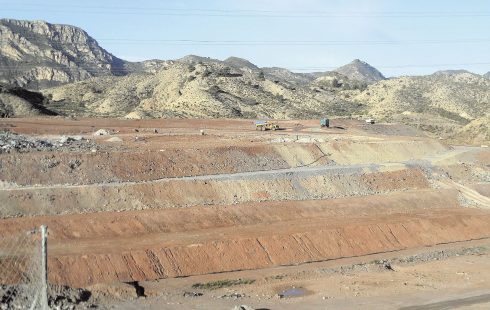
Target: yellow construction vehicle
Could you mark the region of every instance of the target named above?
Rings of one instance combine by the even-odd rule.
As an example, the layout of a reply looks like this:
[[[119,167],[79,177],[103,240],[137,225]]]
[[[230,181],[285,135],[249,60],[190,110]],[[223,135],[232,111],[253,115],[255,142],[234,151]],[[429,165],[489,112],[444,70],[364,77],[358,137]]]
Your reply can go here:
[[[279,129],[279,125],[269,121],[257,121],[255,122],[256,130],[266,131],[264,130],[272,130],[274,131]]]

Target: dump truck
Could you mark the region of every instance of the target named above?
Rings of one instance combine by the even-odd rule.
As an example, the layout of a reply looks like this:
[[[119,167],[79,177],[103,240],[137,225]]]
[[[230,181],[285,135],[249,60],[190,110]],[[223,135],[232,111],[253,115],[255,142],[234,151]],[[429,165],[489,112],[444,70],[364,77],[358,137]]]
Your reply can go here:
[[[329,123],[329,119],[327,118],[324,118],[320,119],[320,126],[322,127],[326,127],[328,128],[330,124]]]
[[[269,121],[257,121],[255,122],[256,130],[266,131],[264,130],[274,130],[274,131],[279,129],[279,125]]]

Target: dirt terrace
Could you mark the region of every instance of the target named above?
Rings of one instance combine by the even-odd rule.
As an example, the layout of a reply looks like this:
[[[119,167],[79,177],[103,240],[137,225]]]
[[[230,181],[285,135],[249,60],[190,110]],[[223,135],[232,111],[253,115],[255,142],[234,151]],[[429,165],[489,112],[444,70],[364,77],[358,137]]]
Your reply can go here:
[[[8,220],[2,222],[0,229],[5,232],[31,228],[46,222],[50,228],[50,278],[53,282],[81,286],[102,282],[137,281],[285,265],[364,255],[443,243],[490,237],[490,214],[480,210],[465,210],[458,207],[457,192],[450,190],[423,190],[421,191],[349,199],[277,202],[208,207],[199,206],[183,209],[78,215]]]
[[[57,139],[63,134],[79,134],[101,146],[96,150],[29,151],[22,153],[0,154],[0,199],[3,203],[0,213],[0,231],[6,236],[47,224],[49,228],[49,278],[53,283],[83,286],[99,283],[140,281],[293,265],[409,249],[490,237],[490,213],[479,204],[488,193],[488,150],[478,148],[454,147],[429,139],[408,127],[390,124],[368,126],[356,120],[333,120],[331,129],[320,129],[316,121],[280,121],[283,130],[275,132],[256,132],[249,120],[109,120],[48,118],[44,119],[0,119],[0,126],[15,132]],[[94,137],[91,133],[100,128],[110,130],[111,136]],[[121,138],[119,142],[107,142],[110,137]]]

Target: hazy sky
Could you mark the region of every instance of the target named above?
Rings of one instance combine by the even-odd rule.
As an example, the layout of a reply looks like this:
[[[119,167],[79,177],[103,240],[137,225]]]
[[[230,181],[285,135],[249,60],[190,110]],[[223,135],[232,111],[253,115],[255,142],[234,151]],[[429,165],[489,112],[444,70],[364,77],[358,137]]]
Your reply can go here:
[[[181,1],[133,0],[86,0],[82,1],[54,0],[14,0],[6,1],[0,0],[1,17],[21,19],[42,19],[52,23],[61,23],[79,26],[85,30],[99,42],[101,46],[117,56],[127,60],[162,59],[173,59],[192,54],[222,59],[232,55],[245,58],[260,66],[281,66],[297,71],[323,71],[345,64],[356,58],[364,60],[376,67],[386,75],[425,74],[444,69],[465,69],[478,73],[490,72],[490,1],[484,0],[330,0],[228,0],[185,0]]]

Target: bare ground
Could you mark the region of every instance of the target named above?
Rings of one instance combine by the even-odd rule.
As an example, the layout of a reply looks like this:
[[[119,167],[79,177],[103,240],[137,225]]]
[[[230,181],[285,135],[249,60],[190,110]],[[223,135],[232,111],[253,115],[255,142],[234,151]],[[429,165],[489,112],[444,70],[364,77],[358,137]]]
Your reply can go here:
[[[96,150],[79,149],[27,150],[21,153],[0,154],[1,199],[0,230],[6,236],[47,224],[49,228],[49,280],[53,283],[87,288],[102,297],[101,303],[136,297],[134,289],[142,285],[149,299],[117,305],[126,308],[157,307],[192,309],[199,308],[227,309],[239,302],[274,309],[292,309],[301,304],[314,309],[325,306],[349,309],[361,303],[369,309],[406,307],[451,302],[447,292],[453,292],[455,305],[469,306],[485,303],[487,284],[471,276],[467,286],[458,274],[460,259],[467,258],[472,264],[463,272],[476,273],[474,266],[481,268],[482,280],[490,276],[485,261],[487,251],[458,252],[457,247],[490,238],[490,214],[487,207],[489,177],[488,162],[490,152],[483,148],[445,145],[406,127],[394,124],[366,125],[354,120],[332,120],[334,128],[320,129],[315,121],[280,121],[283,131],[257,132],[249,120],[129,120],[40,118],[0,120],[0,127],[19,133],[55,140],[62,135],[78,134],[98,145]],[[229,277],[256,280],[250,284],[236,287],[248,297],[227,296],[216,299],[218,292],[200,292],[203,296],[187,297],[194,294],[191,282],[204,283]],[[279,299],[273,296],[292,286],[304,288],[303,297]],[[418,255],[413,264],[396,260],[394,271],[383,260],[399,258],[412,250]],[[111,135],[93,137],[92,132],[105,128]],[[316,269],[322,264],[332,267],[323,274]],[[220,296],[233,294],[230,288],[221,288]],[[430,254],[434,248],[451,254]],[[420,301],[410,303],[407,296],[416,296]],[[438,259],[424,260],[432,255]],[[117,137],[115,143],[106,140]]]

